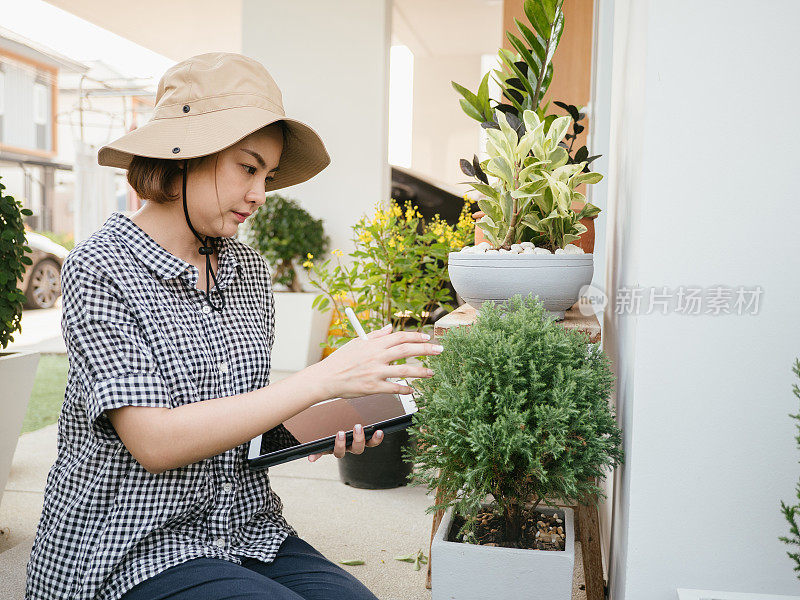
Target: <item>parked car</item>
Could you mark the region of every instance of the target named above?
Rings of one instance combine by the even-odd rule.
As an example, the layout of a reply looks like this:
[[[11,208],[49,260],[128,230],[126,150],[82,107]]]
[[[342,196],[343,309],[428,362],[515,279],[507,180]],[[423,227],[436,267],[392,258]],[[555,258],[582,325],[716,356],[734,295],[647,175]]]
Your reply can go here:
[[[32,264],[27,267],[20,287],[24,292],[27,299],[24,308],[52,308],[61,293],[60,270],[69,250],[40,234],[26,229],[27,244],[33,252],[25,255],[32,259]]]

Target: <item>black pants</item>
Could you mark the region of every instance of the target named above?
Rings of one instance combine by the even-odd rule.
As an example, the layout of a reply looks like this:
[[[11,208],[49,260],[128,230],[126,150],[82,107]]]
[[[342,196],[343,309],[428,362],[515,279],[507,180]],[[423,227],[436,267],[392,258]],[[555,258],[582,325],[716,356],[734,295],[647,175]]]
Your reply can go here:
[[[281,544],[274,562],[266,563],[246,557],[241,566],[223,559],[202,558],[193,559],[172,567],[135,586],[123,596],[122,600],[257,600],[263,599],[280,600],[377,600],[376,596],[351,574],[326,558],[317,550],[301,538],[291,535]]]

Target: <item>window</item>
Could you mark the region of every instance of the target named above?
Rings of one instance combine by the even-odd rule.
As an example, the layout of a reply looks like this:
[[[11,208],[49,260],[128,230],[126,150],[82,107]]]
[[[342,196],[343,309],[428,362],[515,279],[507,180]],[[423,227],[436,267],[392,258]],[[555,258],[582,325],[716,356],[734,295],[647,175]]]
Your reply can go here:
[[[36,131],[36,148],[44,150],[48,149],[47,138],[47,131],[48,97],[48,89],[43,83],[35,82],[33,89],[33,111],[34,123]]]

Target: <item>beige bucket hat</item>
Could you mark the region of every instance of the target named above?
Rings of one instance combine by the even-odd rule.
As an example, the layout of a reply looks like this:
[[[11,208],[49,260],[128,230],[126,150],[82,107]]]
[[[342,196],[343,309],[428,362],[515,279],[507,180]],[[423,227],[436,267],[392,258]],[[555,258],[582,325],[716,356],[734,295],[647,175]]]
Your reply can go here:
[[[146,124],[102,147],[98,152],[98,164],[127,169],[133,156],[183,160],[213,154],[234,144],[248,135],[276,121],[285,121],[288,130],[280,160],[280,168],[273,181],[267,182],[266,191],[276,190],[306,181],[322,171],[331,161],[320,137],[311,127],[296,119],[286,117],[280,89],[264,66],[256,60],[237,53],[214,52],[198,55],[178,63],[168,69],[159,81],[153,117]]]

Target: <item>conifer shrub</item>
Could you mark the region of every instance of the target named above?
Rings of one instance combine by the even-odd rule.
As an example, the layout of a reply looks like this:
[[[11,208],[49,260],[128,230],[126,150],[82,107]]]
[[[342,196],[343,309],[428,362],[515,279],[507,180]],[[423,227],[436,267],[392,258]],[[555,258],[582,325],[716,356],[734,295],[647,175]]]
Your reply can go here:
[[[418,410],[408,430],[414,442],[405,453],[416,465],[411,485],[427,484],[429,492],[437,488],[445,499],[427,508],[427,514],[451,507],[466,521],[460,533],[468,542],[483,504],[489,500],[495,513],[503,517],[505,541],[519,543],[522,524],[542,501],[548,505],[553,497],[581,505],[606,496],[593,478],[603,477],[605,468],[622,464],[621,436],[609,398],[615,381],[610,362],[597,343],[589,343],[587,334],[564,328],[547,313],[538,297],[516,295],[503,307],[490,302],[484,303],[474,325],[452,329],[439,341],[445,348],[440,355],[423,357],[421,361],[434,371],[433,377],[414,380]]]

